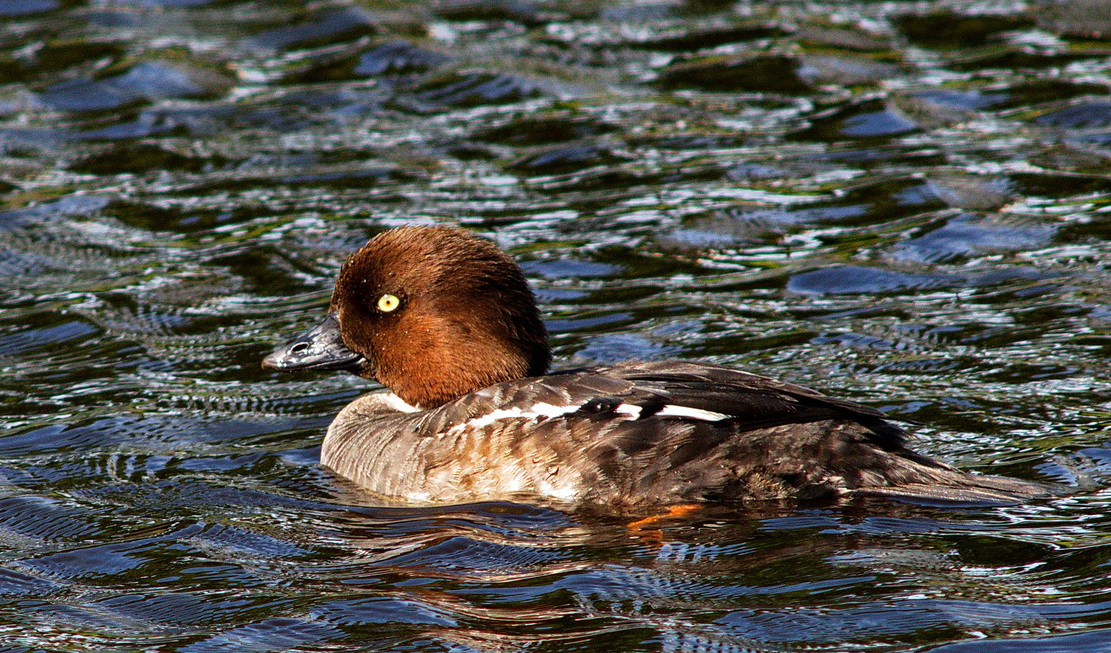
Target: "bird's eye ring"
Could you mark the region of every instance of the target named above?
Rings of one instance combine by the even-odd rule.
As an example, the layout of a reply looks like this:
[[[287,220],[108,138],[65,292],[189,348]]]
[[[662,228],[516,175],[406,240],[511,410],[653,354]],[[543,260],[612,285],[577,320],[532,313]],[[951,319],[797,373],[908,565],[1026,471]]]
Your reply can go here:
[[[392,312],[398,308],[400,304],[400,300],[396,295],[386,293],[380,297],[377,303],[377,308],[384,313]]]

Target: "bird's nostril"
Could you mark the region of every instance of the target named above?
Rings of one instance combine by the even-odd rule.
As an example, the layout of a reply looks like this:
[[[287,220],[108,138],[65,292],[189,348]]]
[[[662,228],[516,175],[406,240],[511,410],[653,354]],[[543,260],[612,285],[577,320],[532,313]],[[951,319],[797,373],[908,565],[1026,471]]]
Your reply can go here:
[[[291,354],[301,354],[309,348],[309,343],[305,342],[298,342],[293,345],[289,350]]]

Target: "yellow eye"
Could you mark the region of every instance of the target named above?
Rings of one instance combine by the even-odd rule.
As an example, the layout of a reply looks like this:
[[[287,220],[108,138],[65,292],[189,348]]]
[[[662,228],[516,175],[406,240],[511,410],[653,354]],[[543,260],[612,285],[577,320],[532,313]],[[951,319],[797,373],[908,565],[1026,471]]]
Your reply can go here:
[[[397,296],[390,294],[384,294],[379,299],[377,303],[377,308],[383,312],[391,312],[398,308],[400,304],[400,300]]]

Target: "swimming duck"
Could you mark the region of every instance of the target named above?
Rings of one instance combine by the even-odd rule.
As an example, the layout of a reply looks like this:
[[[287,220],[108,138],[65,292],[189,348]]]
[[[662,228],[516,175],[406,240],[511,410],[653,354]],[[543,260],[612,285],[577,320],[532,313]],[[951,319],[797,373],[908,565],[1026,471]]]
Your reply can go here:
[[[636,362],[548,373],[551,353],[534,296],[519,266],[495,245],[460,229],[440,226],[408,226],[380,233],[347,259],[339,273],[324,322],[265,358],[262,366],[277,370],[347,370],[380,383],[389,390],[364,394],[342,409],[326,432],[320,462],[367,491],[405,503],[450,504],[489,500],[512,500],[625,509],[770,499],[834,500],[855,495],[883,495],[928,501],[1010,502],[1044,492],[1041,485],[999,477],[967,474],[906,447],[906,433],[878,410],[789,383],[712,364],[676,361]]]

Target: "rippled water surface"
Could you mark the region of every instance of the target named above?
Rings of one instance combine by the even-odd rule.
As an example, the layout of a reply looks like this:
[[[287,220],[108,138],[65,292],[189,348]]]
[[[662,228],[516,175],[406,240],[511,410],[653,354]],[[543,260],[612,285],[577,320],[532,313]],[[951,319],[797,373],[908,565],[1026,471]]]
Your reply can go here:
[[[1111,381],[1111,5],[1105,0],[1025,2],[542,2],[495,0],[431,3],[202,0],[4,0],[0,8],[0,651],[764,651],[1111,651]],[[319,442],[334,413],[371,385],[350,375],[281,376],[259,368],[263,354],[318,319],[343,256],[382,229],[412,222],[462,224],[514,253],[540,294],[559,365],[673,357],[710,360],[820,388],[919,422],[917,448],[965,468],[1059,483],[1069,492],[1021,506],[950,510],[879,502],[836,507],[760,506],[747,511],[716,509],[636,530],[618,519],[498,503],[432,509],[376,506],[318,467]]]

